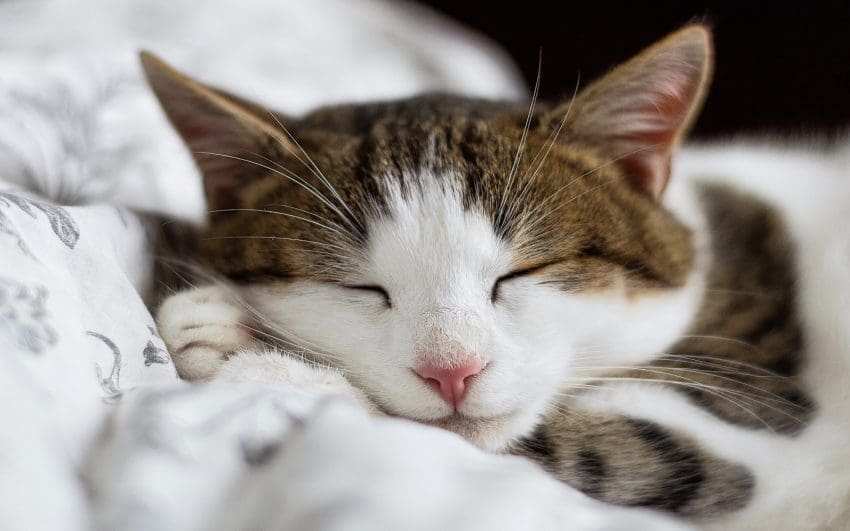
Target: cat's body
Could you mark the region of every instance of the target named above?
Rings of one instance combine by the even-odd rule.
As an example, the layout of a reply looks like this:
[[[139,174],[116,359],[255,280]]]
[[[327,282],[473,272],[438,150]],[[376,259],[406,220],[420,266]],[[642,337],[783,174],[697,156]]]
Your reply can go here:
[[[636,414],[693,433],[706,449],[746,465],[757,481],[752,500],[742,509],[714,522],[715,528],[768,529],[846,529],[850,523],[847,512],[850,501],[850,482],[845,470],[850,458],[846,443],[850,427],[850,395],[847,384],[850,373],[850,224],[850,185],[848,181],[850,154],[846,147],[831,150],[794,148],[780,142],[773,144],[738,143],[682,150],[678,165],[682,189],[693,181],[718,183],[758,200],[768,208],[783,233],[772,235],[746,211],[725,210],[723,221],[746,246],[749,255],[759,254],[759,260],[732,270],[728,282],[752,286],[753,272],[769,282],[761,290],[733,289],[724,297],[727,303],[739,302],[716,313],[738,330],[723,329],[718,338],[702,344],[731,352],[738,361],[769,367],[773,374],[791,375],[802,396],[787,386],[788,379],[755,378],[748,381],[748,387],[731,386],[750,395],[731,395],[742,407],[734,407],[740,413],[766,420],[771,429],[753,424],[748,430],[739,428],[748,422],[728,423],[698,412],[701,408],[665,400],[667,390],[647,389],[640,395],[617,392],[605,397],[605,403],[626,414]],[[759,373],[745,367],[723,377]],[[745,340],[735,349],[723,336]],[[785,263],[786,271],[775,270],[777,263],[770,254]],[[782,352],[789,356],[784,363],[770,357]],[[790,424],[776,425],[783,416]],[[774,312],[758,314],[757,307]],[[769,263],[774,271],[764,275]],[[675,205],[675,193],[667,198]],[[706,292],[706,301],[711,301],[711,291]],[[768,297],[772,302],[758,303]]]
[[[713,321],[697,320],[683,333],[688,337],[664,349],[664,353],[683,356],[661,356],[641,369],[627,371],[631,377],[654,381],[645,383],[609,381],[577,402],[595,412],[596,424],[586,418],[563,424],[585,434],[599,426],[595,441],[596,469],[577,458],[582,449],[562,426],[543,438],[556,447],[559,434],[571,459],[565,473],[572,483],[603,497],[609,487],[613,502],[624,503],[639,483],[617,483],[617,476],[629,468],[607,456],[623,455],[630,443],[639,446],[639,435],[622,436],[614,426],[598,424],[615,412],[629,419],[644,419],[687,436],[710,454],[742,465],[751,473],[755,488],[739,510],[698,522],[715,529],[843,529],[849,524],[845,512],[850,494],[846,465],[850,460],[846,442],[850,418],[846,385],[850,367],[848,352],[850,225],[846,216],[850,202],[847,179],[847,153],[830,150],[805,150],[743,142],[682,149],[664,204],[705,237],[707,256],[713,255],[700,314],[709,310]],[[690,467],[687,451],[674,448],[656,469],[647,455],[637,478],[654,477],[656,485],[674,477],[660,503],[676,504],[678,492],[688,493],[694,477],[726,504],[744,479],[716,464]]]
[[[846,261],[850,257],[849,188],[838,160],[832,176],[818,177],[817,194],[800,174],[828,172],[824,164],[767,152],[736,166],[723,149],[689,150],[676,160],[673,180],[665,194],[671,155],[700,103],[710,66],[706,32],[691,27],[665,40],[561,106],[531,108],[431,95],[398,102],[325,108],[298,120],[271,116],[260,107],[194,83],[150,57],[144,59],[152,84],[204,173],[212,223],[201,243],[201,255],[211,270],[233,282],[175,295],[159,310],[158,325],[182,375],[190,379],[269,380],[353,395],[371,409],[450,429],[485,449],[524,454],[569,484],[606,502],[663,509],[712,525],[770,529],[837,524],[850,484],[837,468],[848,456],[840,443],[850,431],[842,388],[850,373],[850,288]],[[289,357],[251,354],[263,337],[290,351]]]

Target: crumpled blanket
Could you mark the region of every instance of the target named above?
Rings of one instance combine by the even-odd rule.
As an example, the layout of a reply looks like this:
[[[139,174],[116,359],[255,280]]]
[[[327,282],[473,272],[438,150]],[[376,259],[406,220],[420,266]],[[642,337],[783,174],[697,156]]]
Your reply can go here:
[[[200,221],[204,210],[197,173],[142,81],[134,53],[148,47],[196,76],[295,114],[321,102],[399,96],[427,89],[443,89],[494,97],[517,97],[524,91],[511,67],[489,43],[416,6],[379,1],[325,0],[318,2],[254,0],[115,2],[107,0],[80,0],[73,2],[11,2],[0,6],[0,275],[0,529],[54,530],[349,529],[682,529],[681,525],[656,514],[602,505],[558,483],[531,464],[517,458],[485,454],[453,434],[396,419],[373,419],[343,398],[314,396],[291,387],[180,382],[145,301],[153,284],[154,241],[164,216]]]

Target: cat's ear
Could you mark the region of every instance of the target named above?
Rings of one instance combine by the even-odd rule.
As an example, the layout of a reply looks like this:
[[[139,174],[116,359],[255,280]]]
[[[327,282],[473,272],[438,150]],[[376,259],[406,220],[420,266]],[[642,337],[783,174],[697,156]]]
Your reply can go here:
[[[579,93],[575,101],[556,108],[548,118],[548,123],[558,122],[569,112],[566,125],[571,136],[604,148],[624,170],[633,185],[655,197],[660,196],[669,178],[671,155],[694,120],[703,100],[711,76],[713,55],[710,32],[703,26],[692,25],[675,32],[614,69]]]
[[[140,58],[147,79],[170,121],[186,143],[203,176],[208,208],[213,210],[237,207],[240,188],[251,178],[270,171],[262,167],[271,165],[266,159],[273,159],[275,153],[288,150],[294,153],[292,142],[279,125],[285,118],[277,114],[271,114],[261,106],[199,83],[181,73],[151,53],[141,51]]]

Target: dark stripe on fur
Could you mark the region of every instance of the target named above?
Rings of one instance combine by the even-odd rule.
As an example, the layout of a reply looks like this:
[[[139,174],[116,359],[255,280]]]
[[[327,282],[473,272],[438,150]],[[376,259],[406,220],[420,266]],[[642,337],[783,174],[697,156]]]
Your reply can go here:
[[[516,443],[522,448],[522,452],[526,455],[533,456],[537,461],[545,463],[550,462],[555,458],[554,449],[542,424],[529,436],[521,439]]]
[[[652,363],[652,371],[637,370],[628,372],[628,377],[663,379],[678,383],[673,388],[726,422],[753,429],[765,429],[791,436],[801,432],[816,410],[816,405],[803,388],[798,375],[804,359],[805,342],[796,304],[794,250],[782,218],[767,205],[757,199],[723,187],[705,185],[701,191],[712,236],[713,263],[708,273],[708,287],[703,304],[685,338],[666,351],[670,354]]]
[[[596,497],[600,496],[603,492],[607,474],[605,465],[605,461],[601,454],[595,449],[588,447],[579,451],[577,455],[577,471],[583,477],[582,484],[582,489],[586,494]]]
[[[606,412],[581,410],[574,404],[563,404],[548,415],[532,436],[515,445],[512,452],[533,459],[559,479],[593,497],[613,504],[653,508],[691,517],[709,517],[733,511],[745,506],[753,494],[754,478],[745,467],[719,458],[702,449],[693,438],[655,423]]]
[[[664,479],[665,487],[662,492],[639,501],[633,505],[658,508],[674,512],[679,511],[697,495],[705,480],[701,461],[696,452],[685,448],[676,441],[672,436],[657,425],[643,420],[629,419],[629,423],[634,430],[636,435],[655,451],[663,462],[668,464],[668,476]]]

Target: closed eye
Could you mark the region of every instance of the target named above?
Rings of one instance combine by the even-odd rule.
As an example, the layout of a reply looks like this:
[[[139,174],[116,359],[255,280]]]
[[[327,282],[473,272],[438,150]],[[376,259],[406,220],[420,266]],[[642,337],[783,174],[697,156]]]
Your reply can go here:
[[[364,291],[376,293],[382,297],[387,308],[391,308],[392,306],[391,300],[389,295],[387,291],[382,286],[376,285],[352,285],[344,284],[343,287],[348,289]]]
[[[521,277],[532,274],[552,265],[559,263],[559,261],[551,261],[515,270],[508,273],[496,279],[491,290],[491,302],[496,303],[499,297],[500,289],[502,283]]]

